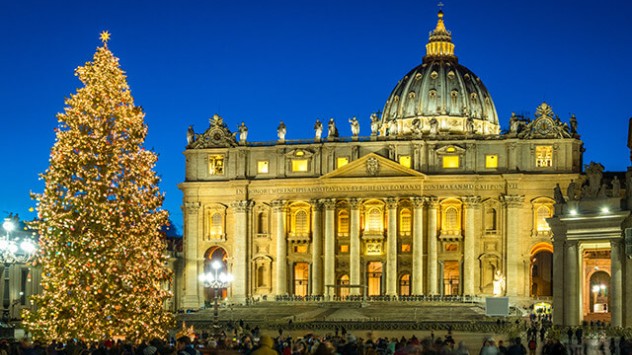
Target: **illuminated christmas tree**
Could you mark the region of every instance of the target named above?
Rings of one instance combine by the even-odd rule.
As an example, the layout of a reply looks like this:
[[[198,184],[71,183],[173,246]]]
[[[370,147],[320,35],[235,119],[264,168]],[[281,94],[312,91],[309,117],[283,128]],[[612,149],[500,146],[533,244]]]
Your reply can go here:
[[[42,266],[42,293],[31,298],[38,308],[24,313],[24,324],[37,340],[65,340],[71,338],[97,341],[118,335],[134,341],[166,336],[168,329],[173,326],[173,315],[162,307],[171,294],[162,288],[172,277],[166,266],[166,244],[160,228],[168,222],[167,212],[161,209],[163,197],[157,186],[159,179],[153,170],[158,156],[143,147],[147,131],[142,108],[135,106],[124,72],[120,68],[118,60],[107,47],[108,33],[102,32],[103,46],[97,48],[92,61],[76,69],[75,73],[84,85],[66,100],[65,112],[57,115],[59,126],[56,130],[56,140],[51,150],[50,165],[42,177],[45,182],[45,192],[36,196],[38,219],[35,223],[40,235],[40,248],[36,262]]]

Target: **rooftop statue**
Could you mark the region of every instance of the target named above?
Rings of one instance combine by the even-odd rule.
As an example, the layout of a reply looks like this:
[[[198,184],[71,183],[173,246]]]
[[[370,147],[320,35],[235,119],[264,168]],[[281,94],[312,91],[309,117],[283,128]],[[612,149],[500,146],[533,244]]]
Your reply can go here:
[[[315,136],[315,141],[320,141],[321,139],[323,128],[323,126],[320,120],[318,119],[317,118],[314,126]]]
[[[329,122],[328,123],[328,134],[327,138],[330,139],[332,139],[338,137],[338,131],[335,123],[334,118],[330,118]]]
[[[240,143],[245,143],[247,139],[248,131],[248,129],[243,121],[242,121],[240,125],[239,127],[238,125],[239,139]]]
[[[187,134],[187,145],[188,145],[192,144],[195,140],[195,135],[192,124],[188,127]]]
[[[286,126],[283,121],[280,121],[280,123],[277,129],[277,131],[278,141],[282,141],[281,142],[285,141],[286,132],[287,132]]]
[[[354,117],[350,119],[349,120],[351,127],[352,136],[356,138],[358,137],[360,130],[360,126],[358,121],[356,117]]]
[[[376,136],[378,132],[380,124],[379,118],[378,117],[376,113],[372,113],[370,117],[371,122],[370,126],[371,132],[371,136]]]

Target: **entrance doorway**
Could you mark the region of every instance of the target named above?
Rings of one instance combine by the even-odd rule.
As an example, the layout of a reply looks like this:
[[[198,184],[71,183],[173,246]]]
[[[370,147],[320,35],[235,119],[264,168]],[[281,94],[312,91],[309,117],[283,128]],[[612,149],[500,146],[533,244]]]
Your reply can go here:
[[[530,277],[531,281],[530,293],[531,297],[552,297],[553,271],[552,264],[553,266],[553,255],[552,251],[546,250],[540,250],[531,256],[531,273]]]
[[[301,297],[307,296],[308,291],[309,275],[309,267],[308,263],[304,262],[299,262],[294,265],[294,295],[297,296],[303,296]]]
[[[609,303],[610,276],[607,272],[603,271],[597,271],[591,275],[589,283],[590,290],[591,294],[590,301],[590,313],[605,313],[609,312]]]
[[[208,248],[205,254],[204,263],[204,274],[210,273],[216,276],[218,276],[223,273],[228,273],[227,264],[226,265],[227,255],[225,249],[218,247]],[[213,301],[216,296],[221,299],[227,298],[227,288],[219,288],[216,290],[212,287],[205,285],[204,290],[205,303],[209,306]],[[215,293],[217,290],[217,296]]]
[[[459,295],[460,278],[459,261],[443,261],[443,273],[444,291],[444,295]]]

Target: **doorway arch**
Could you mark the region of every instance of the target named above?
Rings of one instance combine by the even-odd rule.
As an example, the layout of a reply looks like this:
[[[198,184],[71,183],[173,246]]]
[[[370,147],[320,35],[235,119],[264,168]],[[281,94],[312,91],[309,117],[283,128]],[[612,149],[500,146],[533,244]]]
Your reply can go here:
[[[208,249],[207,250],[204,255],[204,274],[211,273],[217,275],[228,272],[227,260],[228,256],[226,251],[223,247],[215,246]],[[204,287],[204,297],[205,303],[209,304],[214,301],[215,293],[215,289],[205,284]],[[217,289],[217,296],[219,299],[223,299],[227,297],[227,287]],[[217,270],[213,265],[218,265]]]
[[[535,298],[544,297],[552,297],[553,293],[553,248],[551,244],[542,242],[537,244],[532,247],[530,259],[530,296]]]

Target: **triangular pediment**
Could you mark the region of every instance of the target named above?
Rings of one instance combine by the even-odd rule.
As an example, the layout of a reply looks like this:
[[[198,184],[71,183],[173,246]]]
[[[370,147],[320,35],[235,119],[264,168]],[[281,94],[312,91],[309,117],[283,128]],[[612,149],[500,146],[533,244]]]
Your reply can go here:
[[[412,169],[408,168],[374,153],[370,153],[356,160],[321,177],[322,179],[335,178],[343,178],[388,177],[425,177],[425,175]]]

